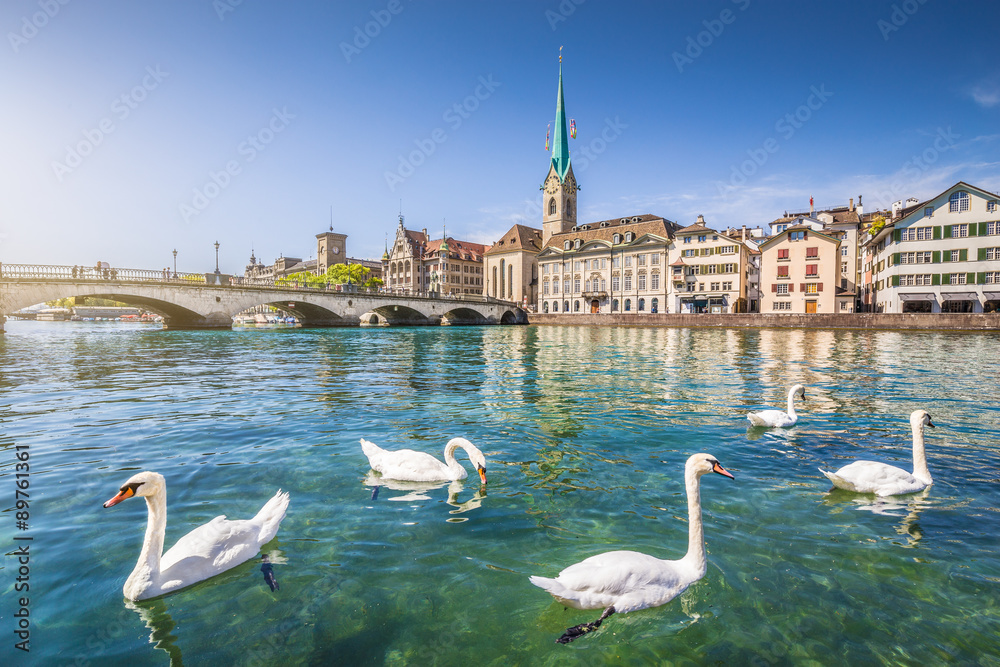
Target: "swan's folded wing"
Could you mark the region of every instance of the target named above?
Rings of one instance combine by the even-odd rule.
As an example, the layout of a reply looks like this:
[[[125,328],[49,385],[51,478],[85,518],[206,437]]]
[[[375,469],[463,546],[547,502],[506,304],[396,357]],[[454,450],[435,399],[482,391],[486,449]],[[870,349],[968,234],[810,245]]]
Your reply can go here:
[[[559,574],[557,580],[565,587],[573,590],[613,596],[620,596],[653,584],[665,587],[671,587],[681,584],[682,576],[673,561],[665,561],[639,552],[629,551],[614,551],[600,554],[568,567]]]
[[[195,571],[205,570],[207,576],[244,561],[255,556],[259,548],[258,539],[259,527],[246,520],[228,521],[224,515],[219,515],[209,522],[196,528],[178,540],[174,546],[164,554],[161,560],[161,571],[165,572],[172,567]]]
[[[910,487],[917,491],[924,486],[910,473],[897,467],[882,463],[870,461],[856,461],[827,476],[840,488],[862,493],[894,494],[903,492]]]

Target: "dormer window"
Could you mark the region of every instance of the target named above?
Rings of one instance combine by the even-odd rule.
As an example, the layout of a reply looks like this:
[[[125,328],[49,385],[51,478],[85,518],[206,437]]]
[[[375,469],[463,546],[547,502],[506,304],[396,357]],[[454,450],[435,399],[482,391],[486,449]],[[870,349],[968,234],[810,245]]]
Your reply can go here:
[[[613,239],[613,244],[620,244],[621,242],[621,235],[619,234],[614,234]]]
[[[987,212],[994,213],[998,210],[998,201],[994,200],[987,202]]]
[[[582,242],[580,239],[576,239],[574,244],[574,248],[576,249],[580,249],[582,244]]]
[[[571,242],[567,240],[567,241],[564,242],[564,250],[570,250],[571,244]]]
[[[633,234],[630,232],[625,234],[625,242],[631,242],[633,239]]]
[[[924,217],[932,217],[934,209],[934,207],[933,206],[929,206],[924,208]]]

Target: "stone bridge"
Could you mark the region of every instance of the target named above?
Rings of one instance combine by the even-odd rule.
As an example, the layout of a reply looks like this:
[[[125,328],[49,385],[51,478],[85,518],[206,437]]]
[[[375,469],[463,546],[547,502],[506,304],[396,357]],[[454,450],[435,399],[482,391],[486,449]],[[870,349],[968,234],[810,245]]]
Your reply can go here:
[[[231,328],[235,315],[258,306],[272,306],[295,316],[303,326],[322,327],[372,325],[443,325],[526,324],[528,315],[517,304],[476,295],[441,296],[433,294],[391,293],[348,286],[329,285],[317,288],[259,280],[251,281],[222,274],[172,274],[168,271],[153,271],[133,269],[2,264],[0,268],[0,333],[4,317],[31,305],[68,297],[91,297],[115,300],[162,315],[166,329],[204,329]]]

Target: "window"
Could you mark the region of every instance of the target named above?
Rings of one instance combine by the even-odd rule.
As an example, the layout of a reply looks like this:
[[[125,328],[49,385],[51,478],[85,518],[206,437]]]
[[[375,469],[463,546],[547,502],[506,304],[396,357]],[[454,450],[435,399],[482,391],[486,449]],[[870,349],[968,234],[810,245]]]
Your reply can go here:
[[[699,282],[698,285],[698,291],[704,291],[705,287],[704,288],[704,283]]]
[[[591,261],[591,269],[593,270],[597,270],[599,264],[597,259],[595,259]]]
[[[543,294],[547,296],[550,292],[550,284],[548,281],[544,281],[543,284]]]
[[[557,278],[553,280],[553,294],[558,294],[559,292],[559,279]]]
[[[733,289],[733,284],[731,281],[727,281],[722,283],[722,291],[732,291]]]
[[[924,208],[924,217],[932,217],[934,208],[932,207],[934,206],[929,206]]]
[[[683,252],[683,257],[691,257],[695,256],[696,252],[696,250],[692,249],[685,249]]]
[[[641,298],[638,301],[637,306],[637,310],[642,313],[645,309],[645,299]]]
[[[777,311],[778,310],[791,310],[791,301],[776,301],[773,305],[773,309]]]
[[[581,290],[581,280],[578,276],[574,281],[574,293],[579,293]]]
[[[607,263],[607,262],[606,258],[602,258],[600,261],[600,269],[606,269]]]
[[[620,268],[621,264],[621,258],[622,257],[618,256],[613,258],[612,264],[613,268]]]
[[[960,224],[952,226],[952,238],[963,238],[968,237],[969,228],[969,224]]]
[[[1000,284],[1000,272],[985,272],[985,284]]]
[[[848,256],[848,246],[845,245],[841,247],[841,252],[842,256]]]
[[[848,263],[846,262],[842,262],[841,265],[841,274],[845,274],[848,273]]]
[[[580,249],[582,244],[582,242],[580,239],[576,239],[574,243],[574,248],[576,249]]]
[[[728,263],[724,265],[724,269],[723,273],[736,273],[736,265],[733,263]]]
[[[559,312],[559,305],[558,301],[554,301],[552,305],[553,312]]]
[[[818,252],[819,248],[817,247],[808,247],[806,250],[806,258],[818,258],[819,254]]]
[[[576,271],[580,271],[582,267],[582,261],[578,260],[574,262],[574,270]]]
[[[951,273],[950,276],[950,280],[949,284],[954,285],[962,285],[966,284],[967,274],[963,273]]]
[[[564,250],[570,250],[571,244],[571,242],[567,240],[567,241],[564,242]]]
[[[806,265],[806,270],[805,275],[808,277],[813,277],[818,276],[818,265],[814,264]]]
[[[794,241],[803,240],[807,239],[807,234],[804,230],[802,231],[794,231],[790,232],[788,237],[790,241]]]
[[[620,277],[618,276],[613,276],[612,279],[612,291],[619,291],[620,289]]]
[[[651,275],[651,287],[650,285],[651,290],[659,290],[659,282],[660,276],[657,272]]]
[[[961,254],[959,250],[953,250],[951,251],[950,252],[950,261],[955,262],[961,261],[960,260],[960,256]]]
[[[996,235],[1000,234],[1000,221],[993,222],[987,222],[987,235]]]
[[[736,253],[736,245],[730,245],[728,246],[722,246],[719,250],[720,254],[732,254]]]
[[[789,249],[785,248],[783,249],[778,249],[777,253],[777,260],[789,260]]]
[[[710,283],[710,291],[716,292],[720,290],[720,283],[716,282],[712,282],[714,283]]]
[[[698,237],[698,241],[699,243],[706,242],[707,238],[707,235],[699,235]]]
[[[563,304],[563,312],[569,312],[569,303],[568,301],[564,301]]]
[[[638,275],[638,290],[642,291],[646,290],[646,274],[642,273]]]
[[[926,227],[909,228],[901,230],[901,241],[918,240],[932,240],[933,236],[933,227],[925,226]]]
[[[580,310],[580,301],[576,300],[578,301],[574,301],[574,312],[579,312]]]
[[[686,236],[683,238],[683,242],[686,244],[691,243],[692,237],[690,236]]]
[[[549,311],[549,305],[547,301],[543,302],[543,311],[544,313],[548,313]]]
[[[637,255],[637,265],[640,266],[645,266],[646,264],[646,258],[645,254],[641,254]]]
[[[840,310],[843,311],[847,311],[848,309],[848,302],[846,301],[841,301],[840,304]]]
[[[777,266],[777,276],[779,279],[784,278],[788,279],[789,275],[789,266]]]
[[[658,312],[658,300],[657,298],[653,298],[651,302],[651,312],[655,313]]]
[[[949,212],[961,212],[969,210],[970,202],[970,198],[968,193],[964,191],[959,191],[952,194],[949,199]]]
[[[995,200],[987,202],[987,212],[996,212],[998,208],[997,204],[999,203]]]
[[[660,255],[657,253],[655,253],[651,255],[651,264],[654,265],[659,265],[660,261]]]
[[[626,274],[624,277],[624,291],[630,291],[632,287],[632,278],[631,274]]]
[[[985,248],[985,255],[987,260],[1000,260],[1000,247],[996,247],[992,248]]]
[[[631,309],[631,300],[627,298],[624,302],[624,311],[629,312]]]
[[[556,199],[552,198],[549,203],[549,215],[553,215],[556,213],[557,209],[556,204]]]
[[[624,261],[625,265],[625,267],[631,267],[632,265],[632,257],[630,256],[626,256]]]
[[[774,286],[776,292],[778,296],[785,295],[789,294],[789,284],[778,284]]]
[[[717,265],[712,264],[710,265],[704,265],[702,268],[702,274],[709,274],[713,275],[717,273]]]
[[[612,312],[617,312],[619,308],[619,301],[615,298],[612,302],[612,309],[611,307]]]
[[[807,294],[818,294],[818,283],[807,283],[805,287],[806,287],[805,292]]]

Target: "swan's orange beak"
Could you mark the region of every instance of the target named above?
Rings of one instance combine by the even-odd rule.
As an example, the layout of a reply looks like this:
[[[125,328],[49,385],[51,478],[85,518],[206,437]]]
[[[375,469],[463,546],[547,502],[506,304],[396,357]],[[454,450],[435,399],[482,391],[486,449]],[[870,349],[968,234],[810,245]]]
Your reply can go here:
[[[135,495],[135,490],[132,486],[127,486],[122,488],[118,494],[104,503],[102,507],[109,508]]]
[[[485,468],[480,466],[479,468],[478,466],[478,471],[481,479],[481,483],[486,486],[487,482],[486,473]]]
[[[717,462],[713,466],[713,472],[717,473],[730,478],[731,479],[735,479],[733,475],[726,470]]]

